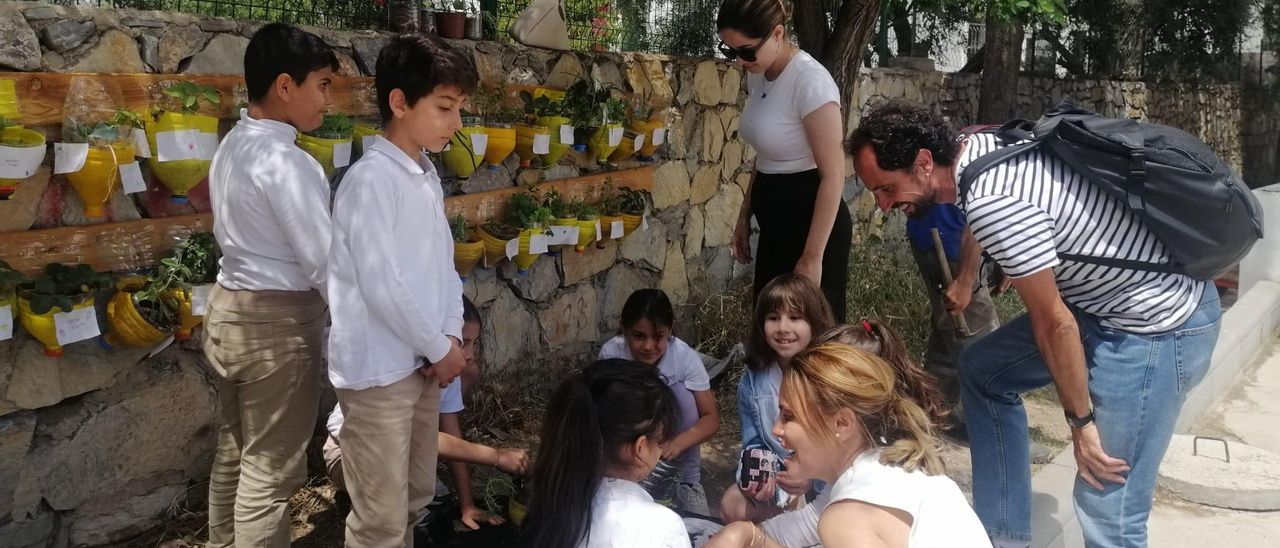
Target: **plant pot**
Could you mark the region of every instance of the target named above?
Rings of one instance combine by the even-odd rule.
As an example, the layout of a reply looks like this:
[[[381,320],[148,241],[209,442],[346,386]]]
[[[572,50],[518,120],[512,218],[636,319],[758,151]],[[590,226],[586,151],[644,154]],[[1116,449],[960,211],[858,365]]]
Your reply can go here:
[[[189,340],[191,338],[193,329],[202,323],[204,317],[194,315],[193,310],[192,292],[179,289],[174,289],[169,292],[180,304],[179,314],[180,322],[178,329],[174,334],[175,339],[181,341]]]
[[[371,124],[361,123],[356,123],[353,129],[353,138],[351,163],[353,163],[361,157],[366,150],[366,140],[371,146],[373,137],[381,135],[383,133],[381,128]]]
[[[606,164],[609,157],[617,147],[618,143],[610,144],[609,132],[614,129],[621,129],[621,124],[610,124],[593,128],[591,135],[587,142],[588,147],[594,155],[598,164]]]
[[[660,145],[655,143],[655,131],[665,127],[665,121],[660,119],[652,119],[644,121],[633,120],[630,125],[630,129],[638,133],[645,135],[645,141],[643,145],[637,153],[641,160],[645,161],[649,161]]]
[[[24,329],[42,344],[46,357],[61,357],[64,353],[63,348],[58,341],[54,314],[61,312],[71,312],[56,306],[43,314],[35,314],[31,309],[29,298],[19,295],[17,302],[17,309],[20,322]],[[75,302],[72,309],[80,309],[94,306],[93,294],[81,295]]]
[[[634,215],[625,213],[621,215],[621,220],[623,221],[624,231],[625,234],[630,234],[640,227],[643,222],[643,214]]]
[[[19,185],[36,172],[44,159],[45,137],[40,133],[33,130],[11,126],[0,131],[0,148],[11,149],[16,160],[13,165],[0,166],[0,200],[7,200],[16,190]],[[40,148],[40,151],[18,150]],[[0,84],[7,82],[12,80],[0,80]]]
[[[151,116],[144,116],[147,137],[153,156],[149,164],[153,173],[172,193],[171,202],[178,204],[187,204],[187,192],[207,177],[211,159],[193,159],[162,162],[157,160],[159,155],[156,140],[157,133],[172,131],[195,130],[201,133],[211,134],[216,141],[219,121],[214,117],[200,114],[185,114],[173,112],[165,112],[157,119]]]
[[[609,162],[616,163],[626,160],[633,156],[637,151],[634,145],[635,139],[643,134],[630,130],[624,130],[623,137],[615,150],[609,157]]]
[[[444,164],[448,167],[461,179],[467,179],[483,161],[484,155],[475,153],[471,136],[477,134],[485,134],[485,128],[477,125],[463,127],[454,134],[450,141],[450,147],[441,154]]]
[[[511,259],[518,269],[518,274],[527,274],[528,270],[541,254],[533,254],[529,252],[530,238],[533,234],[541,234],[543,229],[524,229],[518,234],[519,241],[517,254]],[[492,267],[506,257],[506,248],[508,240],[504,240],[491,234],[482,227],[480,231],[482,240],[484,244],[486,265]]]
[[[512,524],[519,528],[523,523],[527,515],[528,511],[527,505],[517,500],[515,496],[513,496],[508,499],[508,516]]]
[[[485,255],[485,242],[481,240],[477,240],[472,242],[454,242],[454,257],[453,257],[455,268],[461,279],[465,281],[474,268]]]
[[[297,146],[317,160],[321,165],[327,179],[331,178],[337,169],[334,162],[334,147],[344,143],[352,144],[353,138],[337,139],[318,137],[300,133],[296,141]]]
[[[465,37],[466,27],[466,18],[465,13],[459,12],[435,12],[435,18],[436,30],[438,35],[444,38],[455,39],[461,39]]]
[[[479,15],[472,16],[468,15],[465,20],[465,30],[464,32],[465,38],[472,40],[478,40],[482,38],[483,31],[482,20]]]
[[[12,79],[0,79],[0,117],[10,121],[16,121],[21,118],[21,112],[20,105],[16,91],[16,81]]]
[[[490,124],[485,126],[484,131],[488,138],[487,148],[484,157],[484,162],[488,164],[492,170],[497,170],[504,160],[515,150],[517,137],[516,129],[509,124]]]
[[[574,217],[568,217],[566,218],[556,218],[551,222],[551,226],[571,227],[578,230],[578,220]],[[572,245],[576,248],[576,244],[561,244],[559,245],[553,246],[553,250],[556,254],[563,250],[563,249]],[[581,239],[581,234],[579,229],[579,239]]]
[[[524,168],[528,168],[532,166],[533,161],[546,155],[533,153],[534,147],[534,141],[537,135],[546,135],[550,140],[551,134],[550,129],[542,126],[519,124],[516,127],[516,152],[520,159],[520,166]],[[539,166],[543,162],[539,160]]]
[[[390,0],[387,2],[388,24],[388,30],[394,33],[413,33],[418,31],[418,15],[417,2],[412,0]]]
[[[117,141],[108,146],[93,146],[89,147],[84,166],[79,171],[67,174],[67,179],[83,202],[85,216],[91,218],[102,218],[105,214],[105,207],[113,191],[122,186],[118,166],[135,162],[135,152],[132,143],[125,141]]]
[[[623,221],[623,233],[619,239],[629,233],[626,230],[626,224],[621,215],[602,215],[600,219],[601,225],[601,246],[605,240],[615,239],[612,236],[612,226],[615,221]]]
[[[171,332],[156,326],[147,319],[137,305],[134,291],[140,289],[142,285],[134,285],[126,289],[120,289],[107,303],[108,330],[104,341],[113,348],[121,345],[139,348],[147,348],[155,346],[169,336]]]
[[[544,167],[550,167],[556,165],[572,146],[572,143],[566,144],[561,142],[560,135],[560,126],[570,124],[570,119],[567,117],[539,117],[536,122],[539,125],[548,128],[550,135],[550,141],[549,152],[544,159]]]
[[[600,221],[599,218],[593,218],[591,219],[578,219],[577,224],[579,228],[579,239],[574,251],[581,253],[585,251],[588,245],[596,241],[597,230],[597,226]]]

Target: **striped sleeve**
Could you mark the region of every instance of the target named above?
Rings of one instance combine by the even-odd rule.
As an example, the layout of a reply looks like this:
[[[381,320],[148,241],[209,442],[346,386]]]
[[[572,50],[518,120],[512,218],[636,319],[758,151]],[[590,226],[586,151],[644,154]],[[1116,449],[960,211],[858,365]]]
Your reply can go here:
[[[975,237],[985,251],[999,264],[1006,274],[1014,278],[1024,277],[1060,264],[1054,238],[1054,221],[1045,211],[1028,202],[1004,195],[992,195],[975,198],[969,205],[966,212],[968,221]]]

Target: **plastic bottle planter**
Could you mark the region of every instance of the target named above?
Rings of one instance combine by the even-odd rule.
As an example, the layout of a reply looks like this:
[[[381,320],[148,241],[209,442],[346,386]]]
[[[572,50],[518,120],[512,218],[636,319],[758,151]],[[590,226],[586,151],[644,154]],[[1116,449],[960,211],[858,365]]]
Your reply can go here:
[[[514,495],[508,499],[508,516],[512,524],[517,527],[521,526],[527,515],[528,509],[526,505],[518,501]]]
[[[665,121],[658,119],[659,120],[631,121],[629,129],[645,136],[644,144],[637,152],[640,160],[645,161],[650,161],[653,155],[661,144],[656,142],[655,135],[655,131],[665,127]]]
[[[579,238],[578,243],[575,247],[575,251],[580,253],[585,251],[588,245],[596,242],[600,219],[597,217],[589,219],[580,219],[576,222],[579,228]],[[602,236],[605,233],[601,232]]]
[[[635,142],[637,138],[642,138],[643,134],[630,130],[625,130],[622,138],[617,147],[608,159],[610,163],[617,163],[628,159],[636,154]]]
[[[382,135],[382,130],[378,127],[374,125],[366,123],[356,123],[353,129],[353,140],[351,162],[353,163],[361,157],[367,149],[367,146],[371,145],[374,137]]]
[[[85,216],[91,218],[102,218],[105,214],[105,207],[112,193],[122,187],[119,166],[135,162],[135,151],[132,143],[125,141],[116,141],[107,146],[93,146],[89,147],[84,165],[81,170],[66,175],[67,179],[83,202]]]
[[[174,334],[175,339],[181,341],[189,340],[191,338],[193,329],[202,323],[203,317],[194,315],[193,308],[192,292],[174,288],[170,293],[180,304],[179,314],[180,318],[180,324],[177,331]]]
[[[484,161],[491,170],[497,170],[501,163],[516,149],[516,129],[510,124],[495,124],[485,125],[484,132],[488,137],[487,147],[484,156]]]
[[[202,158],[166,161],[159,161],[160,154],[157,145],[157,133],[174,131],[194,131],[204,134],[212,134],[212,138],[206,140],[216,144],[218,127],[218,120],[214,117],[198,114],[185,114],[173,112],[162,113],[158,120],[150,116],[145,117],[145,127],[149,145],[153,153],[150,165],[153,173],[172,193],[171,202],[179,204],[187,204],[187,191],[200,183],[208,174],[211,159]],[[211,151],[203,155],[211,157]]]
[[[154,325],[145,318],[137,306],[134,292],[142,287],[136,284],[117,291],[107,303],[108,331],[104,338],[106,344],[110,347],[126,346],[144,348],[155,346],[169,336],[170,332]]]
[[[334,160],[335,148],[345,143],[349,145],[354,141],[350,138],[344,139],[336,139],[317,137],[300,133],[296,141],[297,146],[317,160],[321,165],[327,179],[332,178],[337,169]]]
[[[544,167],[551,167],[556,165],[573,146],[572,142],[568,143],[564,143],[561,135],[561,126],[572,123],[568,117],[547,116],[538,118],[536,122],[539,125],[548,128],[550,135],[549,153],[544,159]]]
[[[620,239],[630,232],[625,229],[626,223],[622,215],[602,215],[600,219],[601,229],[601,240],[596,246],[602,248],[605,241],[612,239]],[[623,231],[618,238],[614,238],[612,230],[614,221],[619,221],[623,223]]]
[[[21,111],[16,91],[16,84],[15,80],[9,79],[0,79],[0,118],[4,118],[11,121],[17,120],[21,118]]]
[[[465,281],[485,254],[485,242],[479,239],[471,242],[454,242],[454,266],[461,279]]]
[[[551,226],[570,227],[578,231],[579,227],[577,217],[567,217],[565,218],[557,218],[551,221]],[[563,244],[561,245],[552,246],[551,253],[552,255],[556,255],[571,244]],[[581,232],[579,229],[579,241],[581,238]]]
[[[620,216],[623,223],[624,230],[624,234],[631,234],[641,226],[643,222],[643,214],[639,215],[625,214],[625,213]]]
[[[530,239],[532,235],[545,233],[543,229],[524,229],[519,234],[518,252],[510,259],[516,266],[519,274],[527,274],[528,270],[537,260],[540,254],[530,253]],[[508,241],[495,237],[482,228],[480,232],[484,247],[486,265],[491,266],[495,265],[507,256],[506,251]]]
[[[461,179],[468,179],[484,159],[483,151],[477,151],[472,135],[485,135],[485,128],[477,125],[463,127],[454,134],[450,141],[448,149],[442,152],[443,163],[448,167]]]
[[[7,200],[24,180],[35,174],[44,159],[45,154],[45,139],[43,134],[33,130],[12,126],[0,130],[0,164],[0,200]],[[0,80],[1,85],[6,80]]]
[[[46,357],[61,357],[64,353],[63,348],[58,341],[54,314],[61,312],[71,312],[56,306],[43,314],[36,314],[32,311],[29,299],[21,294],[18,298],[18,314],[20,322],[24,329],[42,344]],[[76,299],[73,308],[77,310],[94,306],[94,300],[92,295],[83,295]]]
[[[598,163],[603,165],[607,163],[609,157],[620,144],[622,128],[621,124],[609,124],[594,129],[587,143],[588,147],[595,156]],[[616,130],[615,134],[619,139],[611,139],[610,132]]]
[[[551,132],[548,127],[521,124],[516,126],[516,152],[520,160],[520,166],[524,168],[532,167],[534,159],[539,159],[539,165],[543,164],[540,158],[545,156],[549,151],[535,152],[541,150],[540,141],[545,141],[544,145],[549,146],[551,138]]]

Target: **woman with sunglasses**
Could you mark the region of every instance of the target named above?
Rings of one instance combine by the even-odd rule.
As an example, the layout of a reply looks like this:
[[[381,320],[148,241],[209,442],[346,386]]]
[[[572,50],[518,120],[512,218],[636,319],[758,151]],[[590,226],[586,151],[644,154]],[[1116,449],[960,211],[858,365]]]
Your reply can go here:
[[[741,136],[757,153],[752,177],[734,229],[732,254],[741,263],[753,260],[749,242],[753,214],[761,230],[756,252],[753,299],[767,283],[780,274],[795,272],[819,283],[838,321],[845,321],[847,272],[853,225],[842,198],[844,170],[840,92],[830,74],[819,62],[788,40],[785,27],[789,15],[783,0],[723,0],[717,19],[721,53],[747,71],[748,95],[740,123]]]

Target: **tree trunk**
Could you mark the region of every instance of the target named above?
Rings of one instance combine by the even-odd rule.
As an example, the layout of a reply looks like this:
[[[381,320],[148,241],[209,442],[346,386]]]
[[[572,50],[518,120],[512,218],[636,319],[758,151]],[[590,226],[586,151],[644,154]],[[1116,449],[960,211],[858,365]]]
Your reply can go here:
[[[987,124],[1003,123],[1017,116],[1018,79],[1020,71],[1024,30],[1022,22],[1016,19],[1002,20],[999,16],[989,13],[986,20],[986,37],[984,48],[983,70],[978,112],[976,123]]]
[[[821,0],[796,0],[794,18],[796,33],[800,38],[800,47],[822,63],[831,73],[840,91],[847,136],[853,129],[847,125],[849,112],[855,109],[861,111],[862,105],[852,103],[857,95],[858,76],[864,54],[876,28],[879,17],[880,0],[843,0],[836,15],[833,27],[828,27]],[[820,43],[824,46],[819,49],[810,49],[814,43]]]
[[[910,14],[905,3],[898,3],[893,6],[893,11],[891,14],[892,27],[894,31],[897,44],[897,56],[902,57],[914,56],[916,47],[914,27],[910,19]]]
[[[792,4],[794,9],[793,16],[793,21],[800,48],[807,52],[816,59],[821,60],[830,34],[830,28],[827,24],[827,17],[823,0],[795,0]]]

